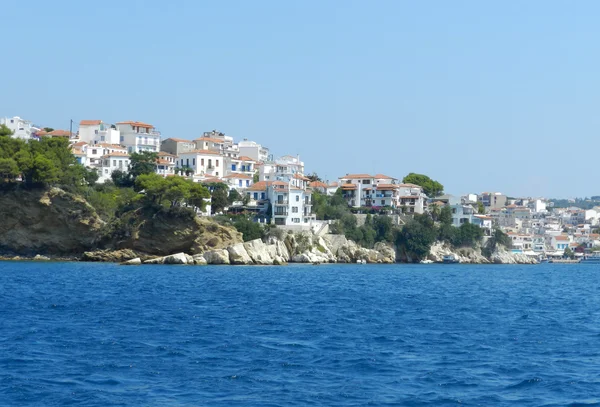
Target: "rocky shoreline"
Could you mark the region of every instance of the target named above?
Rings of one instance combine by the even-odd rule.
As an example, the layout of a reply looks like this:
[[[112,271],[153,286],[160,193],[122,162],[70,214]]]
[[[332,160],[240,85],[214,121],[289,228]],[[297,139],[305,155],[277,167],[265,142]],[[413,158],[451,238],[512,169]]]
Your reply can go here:
[[[306,233],[288,234],[281,240],[272,236],[265,241],[258,239],[193,254],[182,252],[161,256],[152,255],[130,249],[113,250],[109,249],[84,252],[81,257],[50,257],[39,255],[30,258],[21,256],[7,257],[0,257],[0,260],[64,261],[110,262],[126,265],[157,264],[212,265],[284,265],[290,263],[348,263],[391,264],[399,262],[394,247],[384,243],[377,243],[373,249],[362,248],[342,235],[326,235],[321,237]],[[470,248],[454,249],[441,243],[436,243],[432,247],[427,259],[435,263],[442,263],[445,255],[453,255],[463,264],[537,264],[536,260],[524,255],[511,253],[501,248],[495,251],[489,259],[483,256],[479,250]]]

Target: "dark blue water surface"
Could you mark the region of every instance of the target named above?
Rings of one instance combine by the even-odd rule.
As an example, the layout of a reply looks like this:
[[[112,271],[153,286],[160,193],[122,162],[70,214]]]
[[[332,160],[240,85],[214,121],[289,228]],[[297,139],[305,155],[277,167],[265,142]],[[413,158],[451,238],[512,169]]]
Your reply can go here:
[[[600,267],[596,265],[478,266],[445,265],[335,265],[274,267],[152,266],[128,267],[108,264],[0,262],[0,405],[81,406],[397,406],[461,405],[470,406],[529,406],[600,405]]]

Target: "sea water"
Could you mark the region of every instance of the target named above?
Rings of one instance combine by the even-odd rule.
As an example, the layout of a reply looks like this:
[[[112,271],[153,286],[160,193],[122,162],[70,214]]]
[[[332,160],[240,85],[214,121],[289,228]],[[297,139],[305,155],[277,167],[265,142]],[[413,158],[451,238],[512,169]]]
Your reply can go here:
[[[292,265],[283,267],[205,266],[150,266],[126,267],[112,264],[0,262],[0,406],[296,406],[533,406],[600,405],[600,265],[471,266],[467,265]]]

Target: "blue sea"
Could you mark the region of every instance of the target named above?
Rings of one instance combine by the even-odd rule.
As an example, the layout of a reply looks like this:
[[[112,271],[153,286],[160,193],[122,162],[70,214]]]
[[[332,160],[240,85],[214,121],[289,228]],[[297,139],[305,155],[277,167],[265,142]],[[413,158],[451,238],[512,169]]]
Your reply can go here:
[[[477,266],[461,265],[291,265],[286,267],[172,266],[126,267],[112,264],[0,262],[0,406],[511,406],[577,406],[600,405],[600,266],[594,265]]]

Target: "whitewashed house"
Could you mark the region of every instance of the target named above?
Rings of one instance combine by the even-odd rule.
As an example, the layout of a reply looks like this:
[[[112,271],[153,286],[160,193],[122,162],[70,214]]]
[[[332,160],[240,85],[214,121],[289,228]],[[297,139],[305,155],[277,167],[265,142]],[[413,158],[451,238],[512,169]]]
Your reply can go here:
[[[180,154],[175,161],[177,168],[192,168],[195,175],[207,177],[220,177],[224,176],[224,158],[218,151],[208,150],[193,150],[193,151]]]
[[[114,151],[102,156],[101,161],[100,172],[98,182],[103,183],[107,180],[111,180],[111,176],[114,171],[119,170],[125,172],[129,170],[130,159],[129,154],[122,152],[118,152]]]
[[[79,141],[86,142],[91,145],[106,144],[121,144],[121,137],[120,132],[115,125],[106,124],[99,120],[82,120],[79,124],[79,130],[78,135]]]
[[[12,117],[0,118],[0,125],[3,124],[10,129],[14,133],[11,137],[20,139],[27,140],[31,139],[33,135],[41,130],[40,128],[34,126],[32,122],[21,118],[17,116]]]
[[[141,122],[129,121],[116,123],[116,128],[120,133],[120,144],[126,147],[129,153],[139,153],[143,151],[157,152],[160,150],[161,142],[161,137],[160,132],[155,129],[153,125]]]

